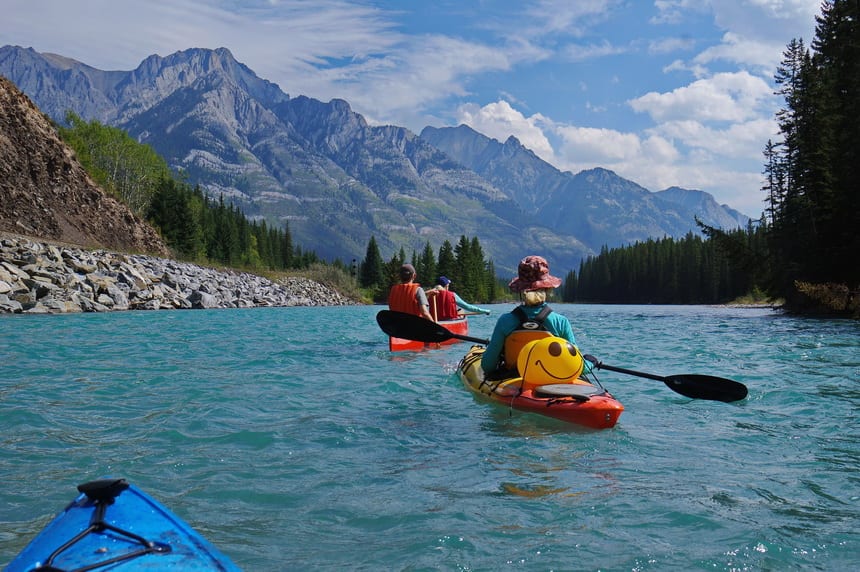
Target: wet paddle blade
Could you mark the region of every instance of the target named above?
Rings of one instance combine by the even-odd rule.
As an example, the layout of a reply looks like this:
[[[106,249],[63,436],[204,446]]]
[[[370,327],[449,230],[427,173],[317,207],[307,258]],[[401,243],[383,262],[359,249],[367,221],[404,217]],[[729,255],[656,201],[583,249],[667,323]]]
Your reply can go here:
[[[436,323],[416,315],[388,310],[382,310],[375,316],[381,329],[388,335],[394,337],[428,343],[440,343],[454,338],[486,345],[488,340],[452,333],[442,326]]]
[[[739,382],[714,376],[693,374],[667,376],[663,381],[667,387],[680,394],[690,398],[728,402],[740,401],[746,398],[748,394],[747,387]]]
[[[381,329],[389,336],[428,343],[440,343],[453,337],[451,333],[443,327],[422,317],[410,314],[388,310],[382,310],[377,314],[376,319]]]
[[[728,379],[707,375],[691,374],[667,376],[661,376],[605,364],[593,356],[585,356],[599,369],[618,372],[654,380],[661,381],[673,391],[690,398],[729,402],[743,400],[748,395],[747,387],[741,383]]]

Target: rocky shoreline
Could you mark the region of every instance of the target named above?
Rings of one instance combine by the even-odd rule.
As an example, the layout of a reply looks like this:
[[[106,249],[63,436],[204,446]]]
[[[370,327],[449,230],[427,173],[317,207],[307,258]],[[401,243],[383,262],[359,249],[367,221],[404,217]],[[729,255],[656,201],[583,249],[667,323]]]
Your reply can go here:
[[[164,258],[97,250],[91,251],[73,247],[39,242],[24,237],[2,236],[0,240],[0,313],[44,314],[141,310],[269,307],[282,306],[324,306],[351,305],[355,303],[334,290],[310,279],[295,277],[286,278],[277,283],[257,275],[224,269],[220,270]]]

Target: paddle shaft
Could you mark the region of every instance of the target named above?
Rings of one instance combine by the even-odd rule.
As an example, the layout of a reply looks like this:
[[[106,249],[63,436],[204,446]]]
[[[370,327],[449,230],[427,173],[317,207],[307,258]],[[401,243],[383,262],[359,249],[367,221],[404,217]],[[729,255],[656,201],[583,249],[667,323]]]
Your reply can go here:
[[[489,343],[489,339],[485,339],[456,334],[449,332],[447,338],[453,338],[460,339],[465,341],[469,341],[480,344],[485,345]]]
[[[667,377],[646,373],[636,371],[614,366],[608,365],[598,361],[595,368],[599,369],[617,372],[650,379],[665,382],[670,381]]]

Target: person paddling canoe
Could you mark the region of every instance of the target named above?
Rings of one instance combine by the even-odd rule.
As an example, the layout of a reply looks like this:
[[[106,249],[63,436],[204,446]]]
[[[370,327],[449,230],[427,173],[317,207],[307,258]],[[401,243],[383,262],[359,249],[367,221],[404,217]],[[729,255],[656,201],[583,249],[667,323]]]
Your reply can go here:
[[[392,286],[390,291],[388,300],[389,308],[392,310],[421,316],[429,320],[434,321],[429,311],[429,305],[425,291],[421,287],[419,283],[415,282],[416,272],[413,265],[407,263],[402,265],[399,271],[399,276],[402,283]]]
[[[469,303],[464,300],[455,292],[450,290],[451,280],[445,276],[439,276],[436,286],[427,292],[428,297],[431,302],[432,314],[439,320],[451,320],[456,319],[462,316],[461,310],[473,313],[490,315],[490,310],[484,309]]]

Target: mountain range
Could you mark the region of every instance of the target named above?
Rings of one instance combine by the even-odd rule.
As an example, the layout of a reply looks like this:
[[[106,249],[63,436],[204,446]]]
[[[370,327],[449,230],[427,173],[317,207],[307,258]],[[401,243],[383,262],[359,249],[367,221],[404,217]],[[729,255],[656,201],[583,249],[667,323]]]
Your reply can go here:
[[[546,256],[559,274],[578,267],[580,259],[603,248],[698,231],[693,217],[718,228],[745,226],[749,217],[715,201],[709,193],[673,187],[656,193],[600,167],[575,174],[556,169],[511,137],[502,144],[466,126],[423,129],[419,135],[403,127],[371,125],[344,100],[319,101],[305,96],[292,97],[236,60],[228,49],[187,49],[165,57],[150,55],[132,71],[103,71],[69,58],[15,46],[0,47],[0,74],[7,77],[53,120],[62,124],[67,111],[124,129],[138,141],[151,145],[175,170],[216,198],[221,196],[239,206],[246,215],[280,225],[288,223],[295,242],[325,258],[361,259],[372,235],[387,259],[403,247],[408,257],[429,242],[435,251],[446,238],[454,245],[462,235],[478,237],[486,254],[500,271],[511,273],[522,256],[535,252]]]

